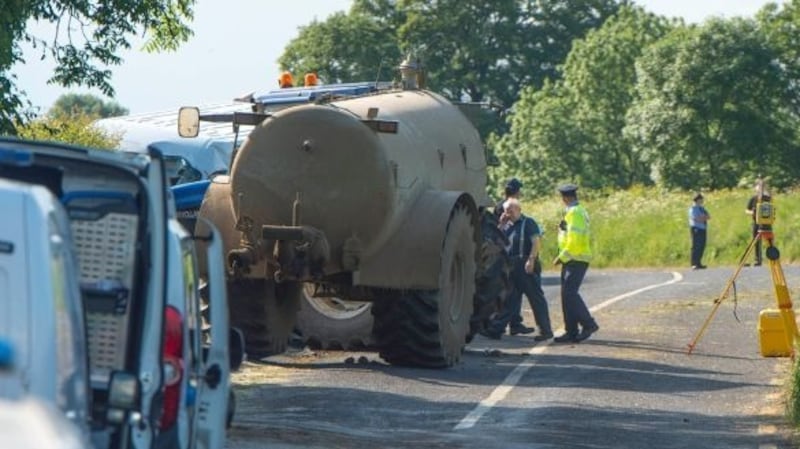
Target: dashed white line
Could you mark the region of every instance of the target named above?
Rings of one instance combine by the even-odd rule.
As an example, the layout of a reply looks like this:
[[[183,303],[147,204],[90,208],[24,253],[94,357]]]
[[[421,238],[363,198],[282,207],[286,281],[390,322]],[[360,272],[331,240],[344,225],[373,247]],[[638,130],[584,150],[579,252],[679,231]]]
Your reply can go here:
[[[481,418],[483,416],[507,396],[510,392],[519,382],[522,377],[535,365],[535,361],[527,357],[526,359],[517,365],[507,377],[484,399],[452,429],[455,430],[462,430],[474,427]],[[616,296],[590,308],[590,312],[595,312],[610,306],[617,302],[650,290],[673,284],[683,280],[683,276],[677,272],[672,272],[673,279],[666,282],[651,285]],[[552,342],[552,340],[546,344],[535,346],[528,351],[528,356],[540,354],[546,351],[548,347]],[[556,333],[562,333],[564,329],[559,329]]]

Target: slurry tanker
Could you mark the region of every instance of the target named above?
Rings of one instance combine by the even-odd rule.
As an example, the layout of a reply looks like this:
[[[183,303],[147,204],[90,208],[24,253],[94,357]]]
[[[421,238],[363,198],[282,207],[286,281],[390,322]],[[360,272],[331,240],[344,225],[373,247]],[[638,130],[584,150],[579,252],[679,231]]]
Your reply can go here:
[[[197,135],[200,120],[233,122],[233,126],[255,125],[233,155],[229,174],[212,178],[196,215],[213,222],[223,235],[228,275],[229,306],[232,324],[244,330],[248,354],[255,357],[283,351],[295,325],[302,298],[317,298],[316,307],[338,301],[370,305],[372,317],[365,319],[363,306],[346,311],[360,318],[337,320],[356,336],[365,331],[357,327],[371,326],[370,342],[388,363],[414,366],[447,367],[459,361],[465,345],[496,306],[502,285],[484,276],[501,257],[491,213],[485,211],[490,201],[486,193],[487,157],[477,131],[459,109],[443,97],[420,87],[421,74],[413,64],[403,63],[401,85],[391,86],[368,83],[283,89],[260,96],[249,96],[253,112],[202,116],[197,108],[181,108],[178,130],[183,137]]]

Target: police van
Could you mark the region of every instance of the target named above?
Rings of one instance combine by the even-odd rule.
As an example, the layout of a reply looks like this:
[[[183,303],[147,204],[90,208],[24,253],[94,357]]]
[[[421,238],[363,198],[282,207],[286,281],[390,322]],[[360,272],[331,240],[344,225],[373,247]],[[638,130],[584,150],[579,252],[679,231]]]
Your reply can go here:
[[[63,209],[69,230],[51,233],[60,235],[65,247],[72,247],[77,264],[77,276],[72,277],[81,298],[85,331],[84,351],[88,357],[83,396],[88,402],[85,414],[75,411],[77,425],[87,427],[95,448],[224,447],[230,385],[229,334],[221,244],[214,229],[198,238],[204,241],[206,267],[198,267],[193,239],[177,222],[161,154],[154,149],[142,154],[103,151],[57,144],[0,138],[0,177],[6,183],[26,183],[39,196],[45,188]],[[48,370],[31,343],[40,338],[51,338],[51,333],[37,333],[45,312],[34,306],[36,290],[16,286],[21,282],[40,287],[51,282],[54,260],[51,256],[40,256],[12,270],[0,261],[0,308],[8,303],[28,304],[29,315],[1,313],[0,321],[17,321],[32,339],[28,342],[12,336],[11,340],[19,354],[34,353],[38,361],[21,370],[20,382],[31,395],[35,379],[48,379],[58,373],[57,356]],[[0,257],[24,254],[43,232],[30,229],[30,223],[21,223],[27,234],[13,242],[0,233],[5,250]],[[53,323],[56,345],[79,334],[81,325],[79,317],[66,327]],[[206,286],[210,329],[205,337],[201,285]],[[20,216],[3,207],[3,221],[19,228]],[[73,357],[77,367],[81,350],[71,351],[64,347],[62,357]],[[208,273],[202,281],[197,273]],[[69,388],[80,390],[80,384]]]

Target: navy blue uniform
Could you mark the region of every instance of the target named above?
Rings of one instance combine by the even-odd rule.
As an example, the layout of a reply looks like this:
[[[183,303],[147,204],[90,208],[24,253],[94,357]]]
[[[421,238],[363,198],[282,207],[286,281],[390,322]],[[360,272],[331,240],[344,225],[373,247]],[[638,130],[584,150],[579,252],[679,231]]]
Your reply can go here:
[[[541,285],[541,265],[537,256],[533,273],[527,273],[524,268],[532,250],[532,238],[537,235],[542,235],[539,226],[532,218],[523,216],[505,231],[510,241],[508,252],[512,262],[512,270],[511,274],[512,288],[505,302],[503,310],[490,324],[488,331],[494,334],[502,334],[509,324],[514,328],[522,325],[522,319],[518,312],[521,306],[522,294],[527,297],[541,335],[552,336],[552,332],[548,307]]]

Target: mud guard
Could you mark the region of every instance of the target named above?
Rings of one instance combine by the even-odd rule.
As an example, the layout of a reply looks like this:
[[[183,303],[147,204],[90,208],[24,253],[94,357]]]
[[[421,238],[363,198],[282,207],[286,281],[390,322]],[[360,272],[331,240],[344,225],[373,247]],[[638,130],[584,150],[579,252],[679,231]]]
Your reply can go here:
[[[406,219],[384,246],[362,261],[359,269],[353,273],[353,284],[359,285],[384,288],[434,290],[438,289],[441,266],[441,252],[451,214],[457,204],[467,207],[474,221],[473,225],[476,247],[480,247],[480,228],[475,200],[467,193],[458,191],[426,191],[417,201]]]
[[[236,220],[233,209],[229,183],[222,183],[212,182],[208,188],[197,215],[198,218],[202,218],[209,221],[215,225],[222,239],[223,255],[227,254],[230,250],[236,248],[240,240],[240,232],[235,229]],[[198,220],[194,232],[195,235],[208,235],[209,231],[208,227],[203,220]],[[202,241],[196,243],[201,246],[203,250],[198,252],[198,262],[201,266],[205,266],[206,262],[204,259],[206,250]]]

